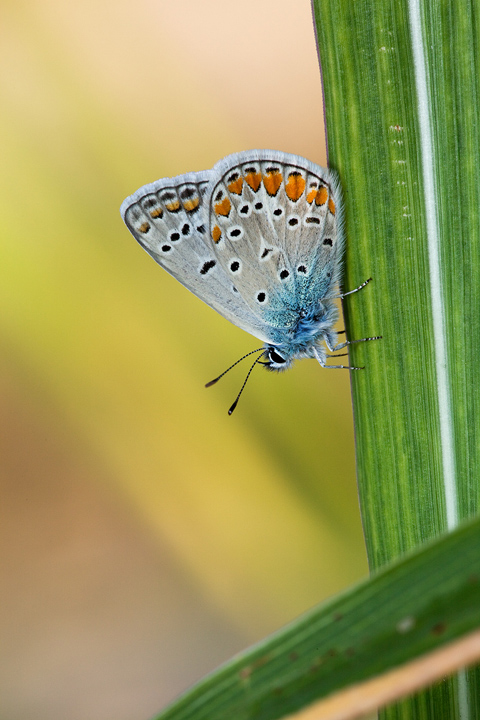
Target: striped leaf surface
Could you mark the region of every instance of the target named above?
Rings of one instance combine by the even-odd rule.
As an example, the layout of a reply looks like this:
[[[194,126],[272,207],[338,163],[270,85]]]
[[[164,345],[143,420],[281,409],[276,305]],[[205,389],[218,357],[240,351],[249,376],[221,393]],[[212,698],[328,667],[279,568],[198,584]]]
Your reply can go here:
[[[353,347],[352,360],[367,369],[352,376],[360,501],[370,565],[372,570],[445,530],[453,530],[461,520],[479,511],[479,447],[480,367],[476,356],[480,345],[480,228],[479,224],[480,188],[477,177],[480,160],[479,108],[479,3],[410,0],[365,2],[346,0],[314,0],[313,5],[323,77],[330,165],[339,171],[344,188],[347,238],[346,289],[372,275],[373,281],[361,295],[350,297],[344,306],[349,337],[382,334],[381,343]],[[456,679],[387,712],[388,717],[469,719],[480,717],[478,673],[461,673]]]

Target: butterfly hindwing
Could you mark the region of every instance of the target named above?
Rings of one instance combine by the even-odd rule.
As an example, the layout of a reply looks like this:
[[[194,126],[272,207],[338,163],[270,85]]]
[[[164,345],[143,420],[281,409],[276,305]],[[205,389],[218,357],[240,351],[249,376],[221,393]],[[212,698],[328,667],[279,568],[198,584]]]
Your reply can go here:
[[[209,235],[207,240],[225,273],[231,277],[243,299],[255,315],[269,327],[277,328],[294,326],[301,309],[322,298],[331,296],[338,278],[343,239],[341,223],[338,181],[333,173],[297,156],[273,151],[249,151],[224,158],[212,169],[216,179],[209,186],[205,199],[209,215]]]

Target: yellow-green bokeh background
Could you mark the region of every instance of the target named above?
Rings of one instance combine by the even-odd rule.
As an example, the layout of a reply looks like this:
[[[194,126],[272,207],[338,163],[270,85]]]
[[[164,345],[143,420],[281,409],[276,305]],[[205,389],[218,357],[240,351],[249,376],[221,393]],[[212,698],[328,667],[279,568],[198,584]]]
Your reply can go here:
[[[56,0],[2,2],[0,33],[1,260],[0,303],[2,542],[2,715],[10,720],[123,719],[148,717],[213,666],[367,573],[356,495],[349,381],[347,373],[322,371],[314,361],[303,361],[283,376],[256,370],[234,416],[226,414],[248,368],[237,369],[208,392],[202,385],[259,343],[217,315],[166,274],[140,249],[123,225],[118,211],[122,199],[140,186],[161,177],[210,167],[223,155],[250,148],[267,147],[298,153],[325,165],[320,78],[308,0],[245,0],[241,3],[154,0],[63,2]]]

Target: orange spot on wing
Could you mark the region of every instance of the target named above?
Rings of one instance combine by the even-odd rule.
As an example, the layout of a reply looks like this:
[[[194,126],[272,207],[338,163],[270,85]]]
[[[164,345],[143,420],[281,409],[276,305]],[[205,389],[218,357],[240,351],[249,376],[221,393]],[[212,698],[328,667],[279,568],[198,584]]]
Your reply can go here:
[[[138,228],[141,233],[147,233],[150,228],[150,224],[147,222],[145,222],[141,224],[139,228]]]
[[[293,172],[288,176],[288,180],[285,189],[287,195],[289,199],[295,202],[300,198],[303,193],[305,189],[306,184],[305,180],[299,172]]]
[[[283,178],[282,174],[278,171],[274,171],[266,173],[263,178],[263,182],[267,193],[271,196],[275,196],[282,182]]]
[[[250,172],[245,175],[245,181],[254,192],[257,192],[261,182],[261,174],[257,172]]]
[[[242,177],[238,177],[237,179],[232,182],[227,186],[229,191],[234,194],[240,195],[242,193],[243,183],[243,179]]]
[[[329,198],[328,205],[328,207],[330,211],[334,216],[335,214],[335,204],[332,198]]]
[[[328,198],[328,191],[326,187],[322,186],[318,191],[315,200],[315,204],[318,206],[324,205],[326,202]]]
[[[220,227],[217,225],[213,228],[212,233],[212,238],[215,243],[218,243],[221,238],[222,233]]]
[[[165,206],[168,211],[174,213],[178,212],[180,209],[180,203],[178,199],[174,201],[166,204]]]
[[[150,216],[154,219],[161,218],[163,215],[163,209],[160,207],[158,207],[151,211],[150,212]]]
[[[224,197],[224,199],[220,202],[215,204],[214,208],[217,215],[228,217],[231,209],[231,203],[228,197]]]
[[[185,201],[184,200],[183,206],[186,212],[192,212],[198,207],[200,202],[200,198],[197,196]]]

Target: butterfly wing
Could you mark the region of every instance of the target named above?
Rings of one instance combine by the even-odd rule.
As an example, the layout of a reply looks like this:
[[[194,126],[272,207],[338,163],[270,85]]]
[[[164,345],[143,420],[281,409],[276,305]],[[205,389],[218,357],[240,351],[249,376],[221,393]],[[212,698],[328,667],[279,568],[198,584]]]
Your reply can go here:
[[[265,326],[265,334],[272,343],[279,337],[277,330],[292,328],[298,320],[299,313],[313,303],[333,295],[339,279],[343,241],[339,183],[335,174],[300,157],[276,151],[259,150],[230,155],[212,168],[216,179],[208,187],[205,200],[209,215],[209,244],[225,273],[229,277],[252,312]]]
[[[203,171],[160,180],[141,188],[122,203],[121,214],[128,228],[139,243],[156,262],[202,300],[230,321],[258,337],[262,340],[266,339],[262,332],[263,322],[256,317],[233,286],[231,279],[217,260],[215,248],[208,240],[208,220],[204,201],[210,184],[216,176],[212,171]]]

